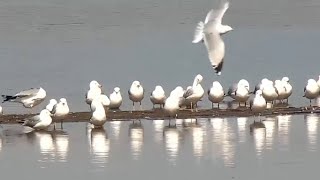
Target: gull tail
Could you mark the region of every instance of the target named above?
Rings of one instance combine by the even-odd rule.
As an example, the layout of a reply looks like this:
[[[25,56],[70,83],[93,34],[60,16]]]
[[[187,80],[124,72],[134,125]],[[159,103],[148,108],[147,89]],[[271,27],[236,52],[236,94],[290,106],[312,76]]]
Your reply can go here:
[[[194,36],[192,43],[200,43],[198,42],[202,41],[203,37],[204,24],[201,20],[197,25],[195,29]]]
[[[13,100],[17,98],[16,96],[4,95],[2,95],[3,100],[2,103],[4,103],[4,102]]]

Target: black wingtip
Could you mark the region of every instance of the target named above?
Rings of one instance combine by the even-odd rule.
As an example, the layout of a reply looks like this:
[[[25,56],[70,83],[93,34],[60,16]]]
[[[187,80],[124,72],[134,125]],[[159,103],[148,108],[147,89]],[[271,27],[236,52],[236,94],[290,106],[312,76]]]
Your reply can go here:
[[[5,95],[1,95],[3,99],[2,103],[7,102],[5,101],[9,101],[16,98],[13,96]]]
[[[220,76],[221,74],[221,73],[223,66],[223,60],[217,65],[213,65],[214,70],[215,70],[217,75]]]

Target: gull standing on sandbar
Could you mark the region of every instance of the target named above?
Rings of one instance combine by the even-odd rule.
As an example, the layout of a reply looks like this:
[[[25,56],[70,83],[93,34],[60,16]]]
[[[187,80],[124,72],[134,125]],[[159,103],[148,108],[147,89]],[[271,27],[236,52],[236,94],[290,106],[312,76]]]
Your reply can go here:
[[[216,103],[218,104],[218,109],[219,107],[220,102],[224,99],[224,90],[222,86],[218,81],[214,81],[212,84],[212,86],[208,91],[208,98],[212,104],[212,110],[213,108],[213,104]]]
[[[120,90],[120,88],[119,87],[115,87],[113,92],[109,95],[110,103],[109,108],[112,109],[119,109],[122,103],[122,96]]]
[[[197,110],[197,102],[201,100],[204,95],[204,90],[201,85],[201,83],[203,79],[202,75],[199,74],[195,77],[192,87],[188,88],[187,89],[184,94],[183,96],[185,100],[184,104],[185,103],[187,105],[191,104],[191,111],[193,111],[194,105],[197,112],[198,108]]]
[[[133,105],[133,111],[134,109],[134,104],[135,102],[139,102],[140,104],[140,110],[142,109],[141,104],[141,102],[144,97],[144,90],[142,86],[139,81],[133,81],[133,82],[128,92],[129,98],[132,101]]]
[[[157,85],[154,90],[151,94],[150,99],[153,104],[153,109],[155,105],[157,104],[161,105],[160,106],[161,109],[164,105],[165,101],[166,98],[165,93],[162,87],[163,86]]]
[[[102,92],[102,85],[97,82],[96,80],[92,80],[89,85],[89,89],[86,94],[86,103],[90,105],[93,99],[99,96]]]
[[[208,52],[209,59],[211,63],[213,68],[219,76],[221,73],[223,66],[223,62],[225,54],[225,45],[223,40],[221,37],[221,35],[233,30],[230,26],[221,24],[223,16],[229,7],[229,2],[223,2],[225,3],[221,3],[221,7],[220,8],[215,10],[213,9],[209,11],[206,17],[204,22],[200,21],[197,26],[195,30],[194,38],[192,42],[193,43],[197,43],[201,41],[203,41],[205,45]]]

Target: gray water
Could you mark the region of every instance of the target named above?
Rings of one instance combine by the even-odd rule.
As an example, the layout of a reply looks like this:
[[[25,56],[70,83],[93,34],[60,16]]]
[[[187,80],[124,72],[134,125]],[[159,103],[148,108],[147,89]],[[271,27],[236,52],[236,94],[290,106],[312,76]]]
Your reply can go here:
[[[0,132],[0,167],[1,177],[13,179],[87,179],[96,178],[119,179],[239,179],[247,180],[252,179],[317,179],[318,174],[320,140],[319,135],[319,124],[320,116],[313,114],[292,116],[286,115],[274,117],[264,117],[261,125],[257,119],[255,124],[253,118],[235,118],[183,119],[178,119],[175,126],[173,120],[170,127],[167,120],[159,120],[135,122],[128,121],[124,122],[107,122],[102,130],[87,128],[87,123],[65,123],[62,130],[39,131],[23,134],[19,125],[4,125]]]
[[[318,50],[318,43],[320,39],[320,2],[316,0],[301,1],[297,0],[281,0],[274,2],[265,0],[253,1],[246,0],[242,1],[233,0],[223,20],[225,24],[231,25],[235,30],[223,37],[227,47],[226,51],[225,66],[221,77],[216,76],[210,65],[205,48],[202,44],[192,44],[193,32],[197,22],[204,19],[207,12],[213,7],[217,7],[219,1],[205,0],[192,1],[188,0],[158,1],[154,0],[95,0],[89,1],[77,0],[4,0],[0,3],[0,57],[1,61],[0,74],[0,92],[12,94],[23,89],[41,86],[47,90],[47,99],[36,111],[44,107],[50,98],[67,97],[71,111],[89,111],[88,107],[84,101],[84,95],[91,80],[95,79],[103,84],[105,93],[110,94],[115,86],[120,86],[124,99],[123,109],[129,109],[131,104],[127,97],[127,91],[133,80],[139,80],[149,94],[157,84],[162,85],[167,93],[179,85],[185,87],[191,84],[196,74],[201,73],[204,78],[203,86],[206,90],[214,80],[219,80],[226,89],[233,83],[242,78],[247,79],[251,84],[251,88],[264,77],[275,80],[285,76],[289,77],[294,88],[291,104],[295,106],[302,106],[309,103],[302,96],[308,78],[318,78],[319,71]],[[3,104],[5,113],[23,113],[27,110],[16,104]],[[143,102],[145,109],[150,109],[151,105],[147,95]],[[211,107],[206,99],[199,104],[204,107]]]
[[[185,87],[191,84],[195,75],[199,73],[204,76],[203,86],[207,89],[214,80],[219,80],[225,88],[242,78],[248,79],[252,87],[264,77],[275,80],[288,75],[294,88],[290,103],[295,106],[305,106],[309,102],[302,97],[305,84],[309,78],[318,78],[319,72],[320,0],[282,0],[232,1],[223,21],[236,29],[224,36],[226,47],[225,67],[220,77],[215,75],[209,63],[206,51],[202,44],[192,44],[193,31],[198,21],[203,20],[207,12],[219,3],[209,0],[173,0],[169,1],[141,0],[1,0],[0,5],[0,94],[15,93],[22,89],[40,86],[47,90],[47,100],[36,108],[38,112],[52,98],[66,97],[71,111],[89,111],[84,99],[89,82],[94,79],[104,85],[104,90],[108,95],[115,86],[120,86],[124,98],[123,109],[131,109],[127,96],[127,91],[133,79],[141,81],[147,92],[151,92],[155,85],[159,84],[163,86],[167,93],[178,85]],[[295,179],[318,179],[319,150],[318,117],[291,116],[270,118],[263,122],[266,128],[256,128],[250,132],[253,119],[238,118],[218,119],[213,120],[199,119],[198,124],[178,121],[177,128],[167,129],[168,121],[142,121],[142,126],[132,126],[131,122],[107,123],[104,131],[98,130],[88,131],[85,123],[66,123],[62,132],[44,132],[22,133],[20,125],[3,125],[0,136],[0,177],[15,179],[88,179],[94,177],[113,179]],[[23,113],[27,111],[19,104],[2,104],[6,113]],[[143,102],[143,109],[150,109],[151,105],[147,95]],[[210,107],[206,98],[199,104],[203,107]]]

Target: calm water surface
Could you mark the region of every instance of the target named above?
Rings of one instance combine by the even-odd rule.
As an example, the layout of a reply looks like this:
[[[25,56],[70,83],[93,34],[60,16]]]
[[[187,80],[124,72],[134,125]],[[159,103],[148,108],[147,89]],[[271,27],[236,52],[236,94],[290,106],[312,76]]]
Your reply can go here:
[[[320,116],[312,114],[308,115],[264,117],[262,123],[254,122],[252,118],[236,118],[178,119],[175,126],[173,120],[170,127],[167,120],[158,120],[137,122],[107,122],[103,129],[89,129],[86,123],[64,123],[64,130],[48,131],[37,131],[23,134],[20,125],[3,125],[0,136],[0,168],[1,176],[16,179],[21,178],[54,179],[58,178],[69,179],[73,178],[86,179],[90,177],[100,177],[116,179],[189,179],[193,178],[204,179],[212,178],[221,179],[300,179],[306,177],[313,179],[318,178],[318,167],[320,142],[319,137],[319,124]]]

